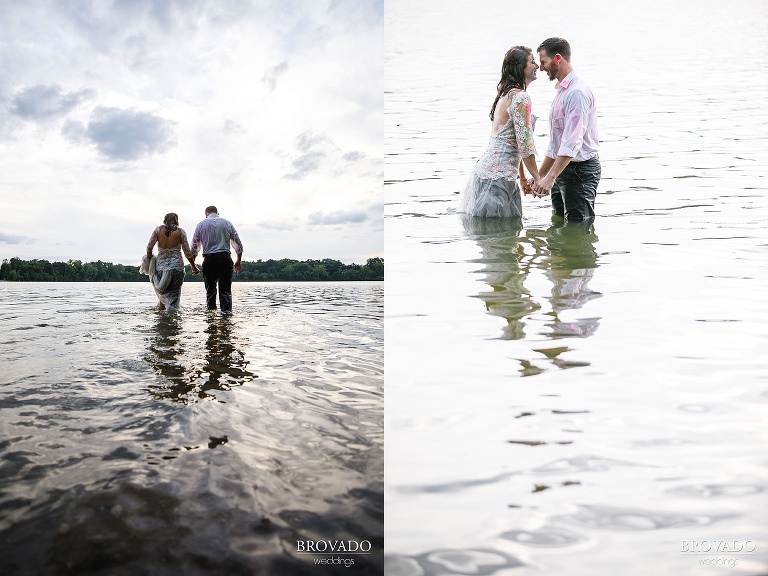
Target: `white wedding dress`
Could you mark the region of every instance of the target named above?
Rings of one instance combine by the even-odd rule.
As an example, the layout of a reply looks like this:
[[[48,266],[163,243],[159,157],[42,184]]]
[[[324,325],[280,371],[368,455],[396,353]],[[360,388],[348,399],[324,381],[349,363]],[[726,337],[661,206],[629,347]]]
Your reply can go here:
[[[158,248],[158,254],[150,259],[145,255],[142,260],[140,272],[149,276],[150,281],[160,301],[167,311],[174,311],[179,309],[181,292],[185,274],[185,270],[182,255],[182,248],[189,259],[192,259],[186,233],[182,228],[178,228],[182,241],[179,246],[172,248]],[[154,231],[148,245],[148,250],[152,249],[157,241],[162,227],[158,226]]]
[[[509,120],[491,135],[487,149],[477,162],[460,197],[457,212],[479,217],[522,218],[522,207],[519,187],[517,183],[518,169],[521,159],[536,154],[533,133],[536,118],[531,112],[531,101],[527,92],[522,91],[503,96],[508,102]]]

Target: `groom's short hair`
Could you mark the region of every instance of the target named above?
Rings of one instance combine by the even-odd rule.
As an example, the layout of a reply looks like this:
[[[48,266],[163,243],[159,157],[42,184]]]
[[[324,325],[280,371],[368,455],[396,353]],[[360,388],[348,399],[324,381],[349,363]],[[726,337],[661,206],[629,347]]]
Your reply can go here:
[[[542,42],[540,46],[537,48],[537,52],[544,50],[548,56],[552,57],[556,54],[560,54],[566,61],[570,62],[571,54],[571,49],[569,43],[564,38],[556,37],[551,37]]]
[[[206,215],[208,215],[214,213],[218,214],[218,211],[216,207],[216,206],[211,205],[213,206],[208,206],[205,210]]]

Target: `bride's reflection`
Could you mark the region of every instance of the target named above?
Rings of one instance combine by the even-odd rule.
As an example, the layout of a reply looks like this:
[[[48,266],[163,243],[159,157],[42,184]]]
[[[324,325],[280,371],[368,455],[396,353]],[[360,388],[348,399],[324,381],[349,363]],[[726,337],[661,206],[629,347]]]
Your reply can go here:
[[[186,346],[182,338],[182,315],[173,313],[155,312],[155,318],[154,329],[149,339],[148,349],[145,359],[152,367],[158,376],[157,382],[149,386],[148,391],[151,395],[159,399],[168,399],[185,403],[186,392],[190,389],[190,369],[183,360]]]
[[[526,330],[539,329],[538,334],[554,339],[591,336],[599,326],[599,317],[591,317],[572,319],[565,312],[582,308],[585,304],[602,295],[590,288],[589,284],[598,265],[597,253],[594,246],[598,239],[592,222],[585,223],[575,222],[554,224],[547,229],[530,229],[521,234],[522,221],[506,219],[484,219],[461,215],[466,233],[481,247],[482,255],[478,262],[483,265],[484,280],[493,289],[476,295],[483,301],[489,313],[505,318],[506,322],[501,338],[517,340],[526,338]],[[558,360],[557,356],[569,348],[559,347],[540,351],[551,361],[562,368],[577,365]],[[542,275],[551,285],[551,292],[546,296],[535,288]],[[523,366],[524,373],[535,373],[541,371],[531,366]]]
[[[183,315],[157,312],[154,327],[145,358],[160,378],[147,389],[155,398],[188,404],[194,403],[198,399],[216,399],[215,390],[226,390],[255,378],[254,374],[247,370],[248,361],[233,342],[233,319],[228,316],[210,316],[205,331],[205,355],[201,366],[200,361],[202,343],[196,339],[198,332],[184,334],[183,325],[185,321]]]
[[[492,292],[482,292],[477,296],[484,301],[487,312],[505,318],[507,323],[503,330],[502,339],[521,339],[525,337],[523,319],[540,308],[524,286],[530,263],[519,237],[523,222],[515,219],[495,218],[478,218],[462,214],[461,220],[468,235],[477,242],[482,251],[482,256],[477,262],[482,263],[486,283],[492,288]]]

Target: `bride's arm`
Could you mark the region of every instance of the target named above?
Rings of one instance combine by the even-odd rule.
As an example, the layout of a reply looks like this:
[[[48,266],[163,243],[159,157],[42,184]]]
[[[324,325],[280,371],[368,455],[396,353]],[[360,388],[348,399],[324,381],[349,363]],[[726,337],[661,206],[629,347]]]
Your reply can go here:
[[[149,260],[152,258],[154,245],[158,242],[158,234],[159,226],[153,232],[150,238],[146,248],[146,254]]]
[[[541,180],[535,158],[536,151],[534,143],[533,124],[533,119],[531,111],[531,101],[529,96],[523,92],[517,104],[514,109],[515,121],[513,122],[518,149],[521,157],[521,166],[523,163],[533,178],[534,184]]]
[[[179,228],[181,236],[182,244],[182,249],[186,257],[190,264],[191,269],[193,274],[197,274],[199,271],[195,263],[195,257],[190,248],[186,234],[186,233],[183,229]]]
[[[523,167],[523,162],[521,159],[519,166],[519,176],[520,184],[524,194],[528,194],[532,192],[531,187],[525,175]]]

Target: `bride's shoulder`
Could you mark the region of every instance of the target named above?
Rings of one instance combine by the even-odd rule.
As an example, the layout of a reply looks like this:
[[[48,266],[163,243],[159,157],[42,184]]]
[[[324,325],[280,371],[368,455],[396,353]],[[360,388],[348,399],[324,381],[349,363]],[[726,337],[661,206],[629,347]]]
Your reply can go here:
[[[530,97],[526,90],[519,90],[513,94],[510,95],[510,99],[513,101],[528,100],[530,100]]]
[[[507,99],[511,106],[512,105],[522,102],[520,101],[526,102],[530,101],[530,97],[525,90],[514,89],[507,92]]]

